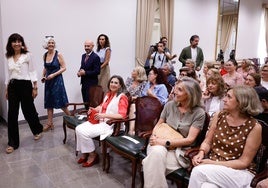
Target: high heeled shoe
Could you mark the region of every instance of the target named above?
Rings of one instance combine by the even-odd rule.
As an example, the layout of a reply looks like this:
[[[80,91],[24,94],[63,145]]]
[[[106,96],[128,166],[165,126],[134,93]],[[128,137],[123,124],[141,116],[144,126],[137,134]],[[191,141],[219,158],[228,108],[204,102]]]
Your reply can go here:
[[[44,133],[45,132],[49,130],[53,130],[54,129],[54,125],[52,124],[46,124],[45,128],[44,126],[43,129]]]
[[[89,162],[87,161],[83,163],[82,167],[89,167],[93,166],[93,165],[98,163],[99,161],[99,156],[97,155],[93,157],[95,158],[93,160]]]
[[[85,158],[81,157],[77,162],[79,164],[81,164],[87,162],[87,157]]]

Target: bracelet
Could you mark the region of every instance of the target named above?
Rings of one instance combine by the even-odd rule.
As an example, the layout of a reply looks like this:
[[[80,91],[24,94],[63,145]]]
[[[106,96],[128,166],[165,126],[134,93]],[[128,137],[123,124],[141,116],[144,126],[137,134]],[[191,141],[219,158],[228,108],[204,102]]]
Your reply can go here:
[[[199,149],[199,151],[203,151],[204,155],[206,154],[205,150],[203,149]]]

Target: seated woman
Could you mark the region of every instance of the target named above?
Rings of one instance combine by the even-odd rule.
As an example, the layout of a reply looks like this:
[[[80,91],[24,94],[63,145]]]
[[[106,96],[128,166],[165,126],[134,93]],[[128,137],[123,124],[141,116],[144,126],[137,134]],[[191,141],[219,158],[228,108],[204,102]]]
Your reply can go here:
[[[128,100],[127,96],[124,93],[126,89],[123,79],[119,76],[115,75],[110,78],[108,86],[108,91],[104,99],[102,104],[95,108],[90,107],[88,112],[89,114],[94,110],[99,112],[95,114],[94,118],[100,122],[97,124],[92,124],[88,121],[77,126],[76,131],[77,151],[81,151],[83,155],[77,162],[79,164],[83,163],[82,166],[85,167],[89,167],[93,165],[98,162],[98,156],[95,152],[95,146],[92,138],[99,136],[101,140],[105,139],[108,136],[112,134],[113,130],[113,126],[109,125],[105,122],[111,119],[122,119],[127,116]]]
[[[206,89],[206,82],[208,75],[207,77],[208,70],[214,68],[214,64],[209,62],[205,62],[203,68],[203,72],[200,77],[200,86],[202,91],[205,91]]]
[[[189,188],[196,188],[200,187],[204,188],[211,187],[249,187],[251,181],[254,176],[254,168],[253,160],[261,143],[261,137],[262,127],[252,116],[258,114],[261,110],[260,102],[256,93],[253,88],[246,86],[236,86],[229,90],[223,100],[224,102],[224,110],[214,116],[210,124],[210,127],[205,139],[200,147],[199,153],[192,160],[194,167],[190,177]]]
[[[168,98],[168,92],[166,87],[165,84],[167,84],[166,78],[161,69],[158,69],[154,67],[152,67],[148,75],[148,81],[146,84],[144,89],[143,90],[141,95],[144,96],[149,96],[157,98],[161,103],[163,105],[167,102]]]
[[[242,75],[245,80],[247,76],[247,75],[251,73],[256,73],[256,71],[253,66],[253,62],[251,60],[247,59],[243,59],[240,67],[237,68],[237,72]]]
[[[172,147],[173,148],[177,147],[182,149],[194,145],[196,139],[201,130],[202,130],[205,119],[205,112],[201,106],[201,90],[198,82],[191,78],[185,77],[176,83],[174,90],[175,97],[173,101],[169,101],[164,107],[159,120],[154,128],[153,133],[160,127],[162,123],[167,123],[171,127],[179,132],[184,138],[173,140],[164,138],[160,138],[154,135],[151,136],[147,150],[147,157],[142,161],[143,165],[144,176],[145,182],[145,187],[168,187],[165,176],[173,171],[183,167],[182,162],[176,154],[176,150],[168,150]]]
[[[207,87],[206,91],[203,92],[202,98],[204,101],[205,106],[205,110],[210,116],[216,112],[221,111],[223,108],[223,100],[222,100],[225,93],[225,86],[224,81],[221,76],[215,76],[213,77],[208,77],[207,81],[206,83]]]
[[[236,71],[237,64],[236,60],[232,59],[231,59],[226,62],[225,62],[224,66],[226,71],[227,71],[227,74],[223,75],[223,78],[227,87],[227,88],[231,88],[235,86],[236,85],[243,85],[244,83],[244,81],[243,76]]]
[[[132,101],[130,108],[129,115],[129,117],[130,119],[135,118],[135,104],[134,102],[136,98],[141,96],[141,93],[145,86],[147,78],[146,73],[144,68],[140,66],[136,66],[138,67],[135,67],[131,74],[131,78],[129,77],[127,78],[126,83],[126,88],[130,95],[131,95]],[[130,121],[129,124],[129,134],[134,135],[134,131],[135,121]]]

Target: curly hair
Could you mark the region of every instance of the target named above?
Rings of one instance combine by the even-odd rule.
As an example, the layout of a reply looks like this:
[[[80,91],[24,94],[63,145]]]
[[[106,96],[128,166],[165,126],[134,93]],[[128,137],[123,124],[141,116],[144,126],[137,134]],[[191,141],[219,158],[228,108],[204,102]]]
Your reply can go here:
[[[225,83],[223,79],[220,75],[215,75],[210,77],[206,80],[206,84],[208,87],[209,83],[211,83],[216,84],[218,88],[215,94],[213,95],[215,96],[219,96],[221,98],[224,96],[225,92]]]
[[[100,34],[97,39],[97,52],[99,52],[102,47],[103,46],[101,46],[99,41],[100,37],[104,37],[105,39],[105,41],[104,48],[111,47],[110,44],[109,37],[108,36],[104,34]]]

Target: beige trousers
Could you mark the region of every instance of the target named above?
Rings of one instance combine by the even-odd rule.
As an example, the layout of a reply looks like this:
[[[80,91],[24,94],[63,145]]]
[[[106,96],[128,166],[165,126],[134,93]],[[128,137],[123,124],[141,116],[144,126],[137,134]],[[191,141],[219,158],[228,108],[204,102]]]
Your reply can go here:
[[[144,187],[147,188],[167,188],[168,186],[166,179],[166,175],[177,169],[181,168],[181,167],[177,161],[177,159],[175,155],[175,150],[169,150],[169,151],[163,146],[152,146],[148,145],[147,152],[147,156],[142,162],[143,166],[144,178]]]

